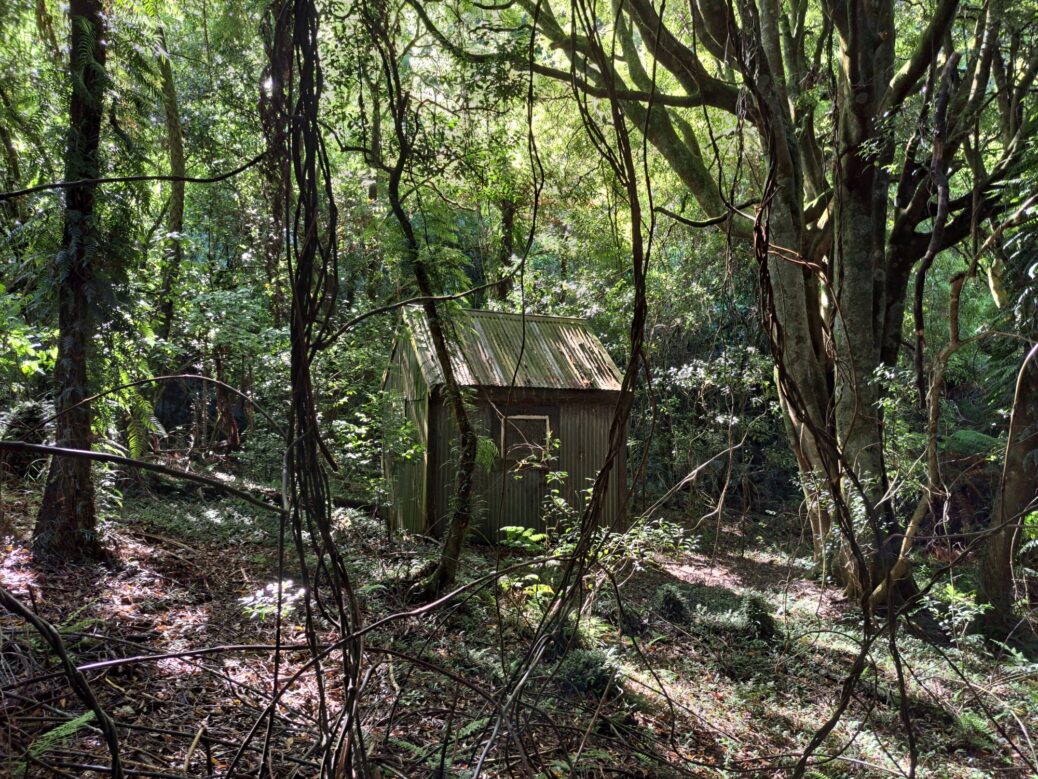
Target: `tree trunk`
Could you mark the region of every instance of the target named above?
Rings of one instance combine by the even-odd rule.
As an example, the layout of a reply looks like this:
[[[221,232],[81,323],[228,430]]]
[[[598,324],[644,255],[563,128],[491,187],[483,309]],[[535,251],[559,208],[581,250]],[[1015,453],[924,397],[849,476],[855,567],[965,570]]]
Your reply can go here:
[[[87,354],[93,335],[88,291],[93,278],[93,260],[99,241],[94,212],[96,184],[86,183],[67,188],[62,252],[55,258],[54,269],[58,290],[59,340],[55,374],[56,446],[88,450],[91,445],[91,411],[89,403],[80,403],[88,394]],[[70,48],[70,81],[72,88],[69,111],[70,127],[66,155],[65,180],[97,179],[99,175],[98,153],[105,83],[105,31],[100,0],[71,0],[69,7],[71,33]],[[96,533],[96,517],[90,459],[53,457],[34,532],[33,547],[35,555],[69,560],[102,559],[105,553]]]
[[[515,220],[518,204],[512,197],[504,197],[499,200],[501,240],[498,256],[498,272],[504,276],[497,287],[497,296],[499,300],[506,300],[514,285],[514,278],[506,274],[511,274],[514,250],[514,240]],[[564,265],[565,261],[564,253],[561,258]]]
[[[291,177],[288,128],[286,118],[292,113],[287,103],[287,91],[291,78],[292,14],[285,12],[287,0],[282,0],[272,4],[262,23],[262,29],[267,64],[263,70],[258,111],[265,139],[270,152],[262,162],[263,194],[270,204],[266,211],[270,218],[261,238],[265,259],[265,269],[271,292],[271,311],[275,324],[279,325],[288,318],[291,304],[280,269],[286,244],[285,208],[284,204]]]
[[[22,177],[17,152],[15,148],[12,135],[6,124],[6,117],[0,117],[0,145],[3,149],[4,166],[0,175],[0,185],[9,190],[17,189],[21,184]],[[4,202],[0,209],[0,217],[4,217],[1,222],[10,233],[24,218],[23,209],[18,198]]]
[[[47,7],[46,0],[36,0],[35,7],[35,14],[38,33],[53,61],[55,67],[60,70],[63,64],[63,56],[55,34],[53,20]]]
[[[238,451],[241,447],[241,434],[234,411],[231,393],[222,385],[229,382],[229,377],[226,372],[224,360],[225,356],[223,347],[219,347],[214,350],[214,366],[217,383],[215,387],[217,418],[218,429],[222,431],[225,437],[226,447],[227,452]]]
[[[410,95],[402,88],[397,54],[392,33],[387,29],[384,18],[365,10],[365,22],[380,59],[384,76],[395,87],[390,93],[389,107],[398,148],[395,162],[388,175],[387,194],[392,211],[403,234],[405,260],[413,272],[418,290],[424,299],[422,304],[437,360],[444,377],[444,390],[459,432],[460,442],[460,455],[453,512],[446,530],[438,563],[432,573],[414,587],[413,596],[430,601],[455,582],[462,547],[472,518],[472,493],[478,443],[477,434],[468,416],[462,393],[453,371],[447,339],[434,297],[436,293],[411,220],[405,209],[400,184],[414,152],[413,141],[408,125],[411,121]]]
[[[184,226],[185,182],[181,180],[171,182],[170,202],[167,217],[167,241],[166,264],[163,270],[158,329],[157,333],[164,341],[169,339],[175,309],[174,288],[178,279],[182,262],[182,234]],[[159,68],[162,86],[162,95],[167,136],[170,170],[171,176],[183,178],[186,174],[182,129],[174,80],[164,30],[160,27],[158,31],[159,39],[163,52],[159,59]]]
[[[1014,597],[1013,563],[1016,555],[1021,526],[1029,513],[1038,509],[1038,345],[1030,350],[1018,379],[1003,472],[992,521],[993,534],[989,539],[979,571],[978,601],[991,607],[981,621],[987,631],[1004,635],[1014,627],[1013,607]]]
[[[454,509],[444,537],[439,560],[435,569],[419,586],[417,592],[423,599],[430,600],[442,593],[455,582],[462,548],[472,518],[472,491],[478,444],[477,435],[468,416],[461,390],[457,383],[450,360],[447,340],[434,302],[428,300],[423,307],[438,361],[445,378],[445,391],[460,435],[460,454],[457,477]],[[422,296],[428,297],[432,294],[430,281],[423,265],[415,263],[415,273]]]
[[[883,422],[875,373],[879,366],[886,325],[886,248],[889,178],[884,166],[886,145],[876,143],[882,139],[880,110],[893,74],[893,6],[886,1],[874,5],[859,3],[832,9],[842,51],[837,79],[838,112],[837,117],[838,154],[833,185],[833,215],[832,280],[836,303],[832,322],[836,365],[834,381],[834,418],[837,441],[843,460],[842,497],[866,567],[845,583],[849,595],[860,596],[870,593],[885,579],[897,558],[898,526],[891,501],[887,499],[888,481],[884,458]],[[901,586],[886,589],[891,598],[900,594]]]
[[[830,430],[830,393],[826,376],[826,356],[820,342],[820,328],[812,327],[812,323],[818,323],[816,281],[786,257],[773,253],[769,261],[769,276],[774,298],[773,350],[776,363],[776,382],[790,446],[796,457],[812,536],[814,560],[824,575],[829,569],[828,553],[832,520],[825,498],[829,485],[835,477],[833,463],[824,457],[824,438]],[[777,199],[769,221],[770,238],[777,246],[799,252],[800,240],[791,215],[779,211],[781,204]],[[837,579],[844,581],[841,572],[836,569]]]

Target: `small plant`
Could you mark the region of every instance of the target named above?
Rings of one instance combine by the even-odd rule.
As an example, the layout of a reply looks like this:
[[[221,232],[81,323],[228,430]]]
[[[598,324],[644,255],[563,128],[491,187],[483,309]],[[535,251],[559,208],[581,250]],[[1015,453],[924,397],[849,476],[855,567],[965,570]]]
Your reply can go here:
[[[691,612],[681,591],[674,584],[666,584],[658,588],[655,595],[655,610],[662,617],[668,621],[677,624],[688,624],[691,620]]]
[[[483,471],[488,473],[493,471],[501,456],[497,446],[493,439],[483,436],[477,436],[477,442],[476,465]]]
[[[698,548],[698,539],[690,535],[688,530],[680,524],[661,518],[657,518],[636,524],[628,530],[623,539],[628,554],[637,559],[644,559],[654,554],[693,554]]]
[[[32,758],[37,759],[63,743],[83,729],[88,727],[95,717],[94,711],[89,711],[73,719],[63,723],[47,731],[35,739],[27,752]],[[28,763],[15,764],[14,776],[23,777],[27,775]]]
[[[1038,539],[1038,511],[1028,513],[1025,517],[1023,525],[1025,537],[1029,540]]]
[[[996,744],[996,735],[990,720],[986,717],[964,709],[956,718],[955,727],[962,741],[971,748],[985,750],[994,748]]]
[[[559,665],[557,676],[560,686],[566,691],[583,695],[601,697],[619,690],[619,685],[615,682],[616,669],[609,656],[604,652],[597,650],[574,649],[566,654]]]
[[[565,656],[570,653],[584,648],[585,644],[583,635],[581,633],[579,623],[575,617],[566,620],[562,628],[553,636],[549,640],[545,649],[545,658],[549,661],[556,660]]]
[[[530,528],[519,526],[503,526],[501,530],[502,536],[501,545],[526,552],[534,552],[543,551],[547,535]]]
[[[478,648],[472,649],[462,645],[456,656],[456,661],[460,667],[483,678],[492,680],[496,683],[504,682],[505,676],[499,658],[494,648]]]
[[[743,600],[742,608],[747,632],[754,638],[768,642],[777,636],[779,630],[767,604],[760,596],[749,594]]]
[[[624,604],[622,609],[613,601],[600,610],[601,615],[611,624],[615,626],[623,636],[638,636],[644,633],[647,628],[647,621],[643,610],[630,603]]]
[[[943,592],[938,593],[938,599],[935,604],[940,625],[961,649],[973,640],[979,640],[979,636],[969,634],[971,627],[976,623],[977,619],[991,608],[990,604],[978,603],[975,593],[958,589],[953,583],[946,583]]]
[[[499,586],[503,591],[508,592],[515,596],[520,596],[521,601],[527,599],[536,601],[540,599],[550,598],[554,593],[553,587],[548,583],[542,580],[539,574],[533,572],[516,577],[506,576],[501,577]]]

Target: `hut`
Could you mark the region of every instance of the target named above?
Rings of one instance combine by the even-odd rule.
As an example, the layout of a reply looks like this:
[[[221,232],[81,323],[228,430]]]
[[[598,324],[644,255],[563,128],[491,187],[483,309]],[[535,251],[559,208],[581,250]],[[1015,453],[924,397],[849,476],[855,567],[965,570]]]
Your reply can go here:
[[[550,491],[557,489],[573,508],[583,509],[590,487],[607,458],[609,433],[623,376],[585,320],[553,316],[525,315],[476,310],[453,312],[446,324],[454,375],[466,395],[470,418],[481,437],[475,478],[472,531],[477,540],[493,543],[500,539],[502,526],[520,526],[545,531],[543,504]],[[455,492],[459,435],[445,393],[444,382],[423,312],[418,308],[406,308],[382,385],[391,399],[391,423],[399,427],[406,421],[414,444],[408,456],[387,452],[383,465],[390,496],[389,518],[390,528],[440,536],[448,523]],[[622,450],[611,474],[602,523],[622,527],[626,488],[626,452]]]

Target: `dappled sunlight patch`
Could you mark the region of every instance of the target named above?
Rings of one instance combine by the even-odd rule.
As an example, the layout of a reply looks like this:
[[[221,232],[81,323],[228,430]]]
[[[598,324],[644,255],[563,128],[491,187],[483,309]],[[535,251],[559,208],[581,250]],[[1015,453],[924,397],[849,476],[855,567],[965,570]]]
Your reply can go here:
[[[181,539],[194,547],[199,543],[224,545],[235,544],[272,544],[276,542],[278,522],[275,514],[231,499],[217,499],[200,503],[184,500],[175,501],[151,499],[142,499],[124,507],[122,521],[127,522],[142,523],[175,539]]]
[[[664,571],[678,579],[687,582],[719,587],[732,588],[745,586],[741,574],[728,567],[709,563],[702,556],[696,555],[701,561],[699,565],[687,564],[674,564],[666,563],[661,566]]]
[[[144,616],[142,610],[143,596],[138,586],[128,582],[116,582],[109,585],[108,591],[97,603],[96,613],[105,623],[120,622],[125,622],[129,623],[142,621]]]
[[[172,643],[181,643],[195,639],[200,635],[204,635],[208,627],[210,612],[208,608],[188,608],[170,609],[159,616],[154,625],[154,630],[166,641]]]
[[[162,675],[174,677],[191,676],[197,676],[203,673],[202,669],[196,664],[185,659],[172,657],[173,658],[164,658],[156,661],[155,667]]]
[[[3,554],[0,563],[0,585],[20,597],[26,597],[32,591],[37,591],[41,589],[41,582],[40,573],[33,567],[31,554],[28,548],[9,539],[5,539],[3,545]]]
[[[208,752],[214,772],[227,768],[237,750],[239,736],[251,727],[269,700],[273,652],[228,650],[208,655],[191,654],[198,648],[274,643],[273,623],[248,619],[238,602],[243,583],[270,581],[271,557],[255,555],[247,545],[218,549],[198,543],[205,530],[189,532],[184,543],[168,537],[170,524],[121,526],[113,522],[109,535],[116,555],[113,567],[68,567],[57,571],[36,565],[25,547],[17,544],[0,560],[0,583],[29,602],[30,586],[38,612],[60,630],[77,664],[131,658],[126,664],[87,674],[103,706],[116,721],[129,762],[139,758],[138,748],[162,757],[170,765],[182,765],[203,722],[208,746],[198,743],[192,755],[192,772],[203,771]],[[271,748],[288,764],[309,747],[319,692],[312,672],[305,672],[283,698],[278,712],[299,724],[297,730],[287,731],[282,723],[276,728]],[[23,680],[52,670],[41,664],[47,657],[35,632],[5,614],[0,620],[6,635],[13,637],[23,661],[17,667]],[[79,702],[60,673],[51,680],[18,688],[19,694],[44,695],[72,717],[78,714]],[[104,743],[85,728],[63,743],[62,750],[80,750],[79,762],[104,753]],[[207,523],[193,502],[167,501],[162,514],[184,532],[191,530],[183,518],[188,515]],[[282,657],[282,683],[308,661],[308,652],[286,651]],[[32,713],[10,698],[4,705],[4,716],[18,720]],[[331,673],[325,691],[332,706],[342,695]],[[287,624],[282,640],[299,645],[301,638],[299,627]],[[244,766],[253,765],[257,745],[247,750]],[[148,660],[152,653],[182,655]],[[10,676],[1,675],[0,686],[16,681]],[[26,725],[30,732],[48,725]],[[242,521],[240,514],[227,521]]]
[[[279,584],[276,580],[238,599],[243,611],[248,617],[261,621],[277,618],[280,605],[282,619],[294,616],[301,607],[306,594],[305,588],[295,585],[292,579],[287,579]]]

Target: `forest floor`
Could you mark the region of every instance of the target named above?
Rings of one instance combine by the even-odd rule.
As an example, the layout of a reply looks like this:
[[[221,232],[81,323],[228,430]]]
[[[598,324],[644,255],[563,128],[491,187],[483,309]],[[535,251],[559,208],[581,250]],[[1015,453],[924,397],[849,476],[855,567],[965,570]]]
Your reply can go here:
[[[578,648],[560,662],[552,657],[535,670],[522,737],[545,776],[783,776],[832,712],[859,646],[855,606],[811,579],[794,516],[766,515],[703,528],[678,547],[647,530],[633,548],[635,557],[616,567],[622,612],[607,578],[600,579],[573,637]],[[128,775],[160,777],[256,775],[266,739],[271,775],[311,777],[319,771],[313,756],[321,698],[315,676],[303,670],[306,655],[296,598],[290,597],[279,676],[301,673],[282,700],[273,726],[263,719],[273,675],[273,587],[278,571],[277,524],[234,502],[139,496],[128,500],[104,528],[115,557],[113,566],[51,569],[32,562],[24,541],[35,503],[32,496],[4,491],[3,510],[17,533],[3,542],[0,583],[60,630],[71,658],[85,673],[102,705],[116,722]],[[918,777],[1028,777],[1038,762],[1025,726],[1038,722],[1038,666],[1012,651],[998,656],[969,635],[941,648],[900,635],[907,699],[900,700],[896,669],[885,639],[873,645],[864,677],[844,715],[817,751],[809,777],[907,776],[910,734],[919,756]],[[550,569],[532,565],[437,612],[393,621],[367,637],[367,675],[361,706],[370,754],[384,776],[470,776],[493,722],[482,694],[500,686],[520,645],[529,639]],[[98,731],[38,636],[14,615],[0,612],[0,776],[105,777],[108,754]],[[368,621],[408,608],[405,581],[437,552],[426,539],[406,539],[390,545],[376,520],[342,510],[335,516],[359,598]],[[524,560],[520,552],[474,548],[465,553],[463,582]],[[522,775],[506,749],[495,748],[484,765],[486,775]],[[323,693],[333,707],[342,694],[333,671]],[[901,719],[902,708],[911,714],[911,735]]]

